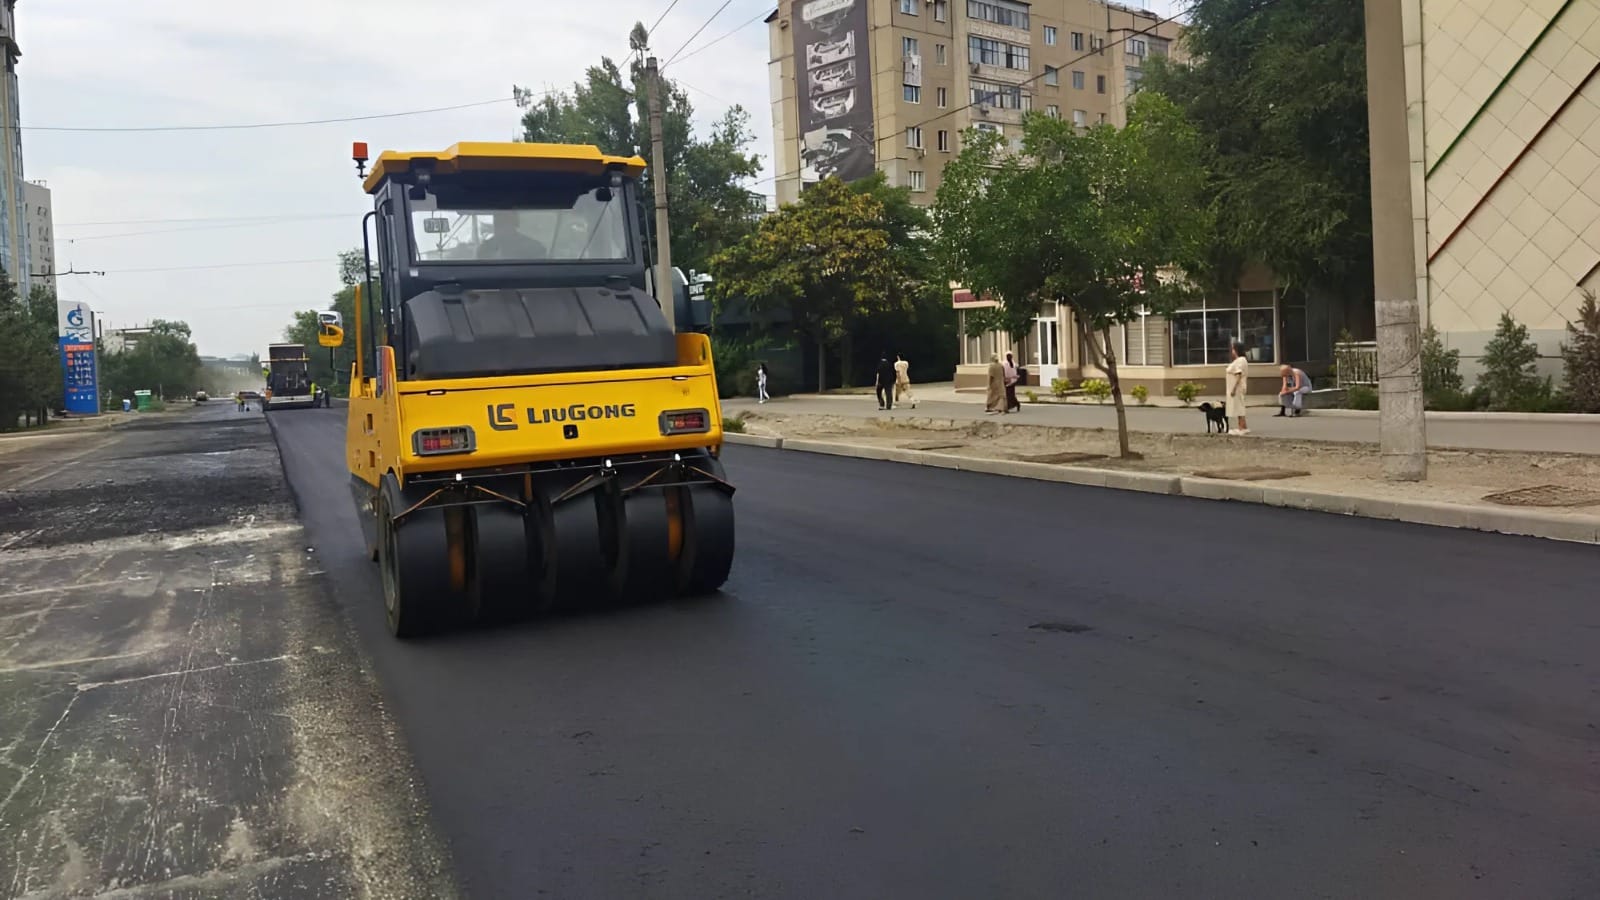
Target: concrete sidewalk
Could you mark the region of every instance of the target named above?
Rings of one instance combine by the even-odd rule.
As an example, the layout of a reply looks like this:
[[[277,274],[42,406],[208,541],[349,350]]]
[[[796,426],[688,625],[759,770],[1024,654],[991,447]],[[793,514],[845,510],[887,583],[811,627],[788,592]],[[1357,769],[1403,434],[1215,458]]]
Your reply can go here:
[[[1005,416],[985,414],[983,393],[956,392],[949,384],[914,385],[915,409],[899,406],[888,412],[879,410],[872,394],[792,395],[758,405],[754,399],[735,398],[724,401],[725,412],[761,409],[776,415],[816,415],[856,418],[932,416],[963,421],[998,420],[1007,424],[1096,429],[1116,429],[1116,417],[1113,405],[1024,403],[1021,411]],[[1600,416],[1542,416],[1484,413],[1428,413],[1427,422],[1429,447],[1592,454],[1600,455]],[[1378,413],[1320,409],[1296,418],[1277,418],[1275,397],[1252,398],[1248,422],[1253,437],[1259,436],[1318,441],[1377,443],[1379,439]],[[1195,409],[1135,405],[1130,398],[1127,415],[1131,431],[1175,434],[1205,432],[1204,415]]]

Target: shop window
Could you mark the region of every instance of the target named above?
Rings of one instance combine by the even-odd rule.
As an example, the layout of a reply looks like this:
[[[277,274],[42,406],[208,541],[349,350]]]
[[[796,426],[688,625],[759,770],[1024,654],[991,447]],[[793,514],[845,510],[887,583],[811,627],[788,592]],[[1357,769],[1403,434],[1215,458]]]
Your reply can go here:
[[[1230,361],[1229,344],[1236,339],[1244,343],[1246,356],[1253,362],[1264,363],[1275,362],[1275,291],[1242,292],[1232,291],[1186,303],[1183,309],[1171,316],[1171,364],[1176,366],[1189,365],[1225,365]]]

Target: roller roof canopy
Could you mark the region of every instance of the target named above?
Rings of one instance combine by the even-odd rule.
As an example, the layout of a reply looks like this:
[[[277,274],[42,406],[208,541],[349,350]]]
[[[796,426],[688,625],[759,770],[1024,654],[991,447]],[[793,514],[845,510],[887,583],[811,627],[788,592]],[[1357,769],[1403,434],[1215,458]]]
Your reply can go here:
[[[362,185],[371,194],[385,179],[409,173],[417,162],[431,162],[434,173],[446,175],[469,171],[544,171],[599,175],[613,167],[620,167],[626,174],[636,177],[645,170],[646,162],[639,156],[626,157],[609,155],[592,145],[519,142],[459,142],[442,151],[382,152]]]

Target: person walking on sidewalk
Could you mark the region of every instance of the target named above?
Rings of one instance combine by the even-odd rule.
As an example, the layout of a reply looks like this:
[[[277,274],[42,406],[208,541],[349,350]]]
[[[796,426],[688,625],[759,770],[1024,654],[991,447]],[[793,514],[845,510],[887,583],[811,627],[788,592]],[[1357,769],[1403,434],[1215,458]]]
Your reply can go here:
[[[1232,358],[1225,371],[1226,401],[1226,410],[1229,418],[1238,423],[1238,427],[1229,431],[1230,434],[1248,435],[1249,431],[1246,420],[1246,404],[1248,381],[1248,361],[1244,355],[1244,348],[1241,342],[1235,340],[1230,342],[1230,353]]]
[[[895,367],[889,361],[885,352],[880,358],[876,372],[876,392],[880,410],[893,409],[895,373]]]
[[[986,414],[1002,413],[1005,408],[1005,389],[1004,384],[1005,370],[997,353],[992,353],[987,375]]]
[[[914,410],[917,405],[911,391],[911,385],[908,374],[909,364],[902,355],[897,354],[894,366],[895,373],[894,394],[897,401],[909,402]]]
[[[1280,368],[1282,384],[1279,394],[1280,409],[1275,417],[1298,416],[1303,413],[1304,398],[1311,390],[1311,381],[1303,370],[1283,364]]]
[[[768,370],[766,364],[763,362],[758,365],[757,375],[758,387],[758,403],[765,403],[770,397],[767,390],[768,376]]]
[[[1020,404],[1016,394],[1016,388],[1020,375],[1011,352],[1007,352],[1004,369],[1005,391],[1005,412],[1020,411]]]

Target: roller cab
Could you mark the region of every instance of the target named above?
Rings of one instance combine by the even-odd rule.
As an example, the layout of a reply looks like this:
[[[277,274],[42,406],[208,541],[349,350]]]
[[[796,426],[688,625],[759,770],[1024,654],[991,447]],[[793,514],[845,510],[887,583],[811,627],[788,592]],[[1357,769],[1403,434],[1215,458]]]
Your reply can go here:
[[[718,463],[723,426],[709,339],[703,334],[674,332],[648,288],[637,191],[642,159],[607,156],[589,145],[462,143],[436,153],[382,153],[368,175],[363,144],[353,154],[375,207],[363,222],[369,274],[358,295],[352,332],[358,342],[346,436],[352,488],[371,554],[382,570],[389,625],[400,636],[421,635],[451,621],[495,620],[537,611],[715,591],[729,575],[733,548],[732,488]]]

